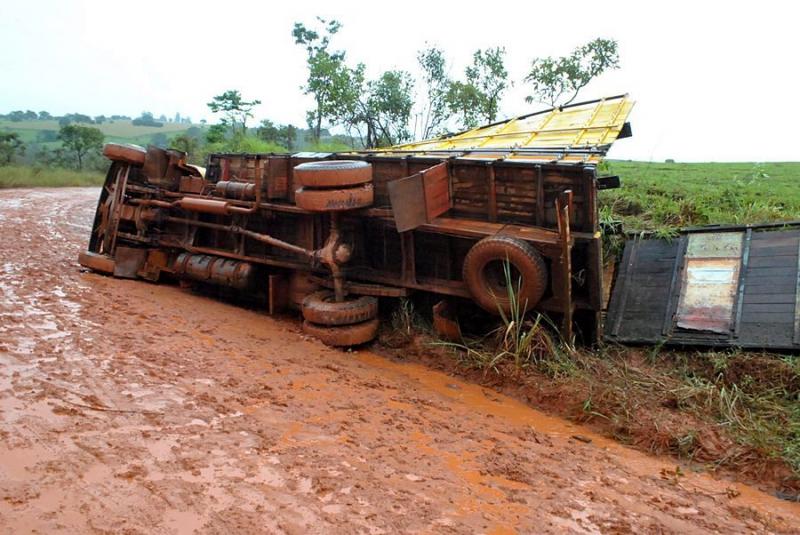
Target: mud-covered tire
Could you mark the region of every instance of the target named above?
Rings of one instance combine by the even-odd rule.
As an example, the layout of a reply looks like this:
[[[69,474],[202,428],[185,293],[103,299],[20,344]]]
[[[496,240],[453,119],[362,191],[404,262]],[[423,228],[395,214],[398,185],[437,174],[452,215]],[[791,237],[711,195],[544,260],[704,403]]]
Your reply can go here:
[[[140,146],[132,144],[128,144],[106,143],[103,148],[103,155],[110,160],[123,162],[139,166],[144,165],[147,150]]]
[[[364,184],[372,181],[372,167],[370,163],[362,161],[337,160],[309,162],[298,165],[294,168],[293,175],[298,184],[307,188],[338,188]]]
[[[547,287],[548,277],[546,264],[541,256],[530,244],[514,238],[501,236],[493,236],[482,239],[471,248],[465,258],[463,266],[463,278],[474,301],[490,313],[499,314],[501,309],[506,314],[511,311],[511,302],[508,292],[503,264],[507,259],[512,269],[511,280],[517,296],[517,302],[521,311],[526,311],[536,306],[541,299]]]
[[[378,301],[375,297],[365,296],[355,296],[342,302],[336,302],[334,292],[330,290],[322,290],[307,296],[303,301],[302,312],[304,319],[318,325],[335,326],[350,325],[364,322],[376,317],[378,312]]]
[[[374,339],[378,333],[379,321],[376,317],[372,319],[358,324],[339,326],[330,326],[318,325],[308,321],[303,321],[303,329],[304,333],[317,338],[327,345],[335,347],[347,347],[360,345],[368,342]]]
[[[315,189],[301,188],[295,191],[295,202],[297,206],[305,210],[316,212],[345,211],[367,207],[373,203],[374,194],[373,185],[368,183],[361,186],[347,188],[329,189]]]

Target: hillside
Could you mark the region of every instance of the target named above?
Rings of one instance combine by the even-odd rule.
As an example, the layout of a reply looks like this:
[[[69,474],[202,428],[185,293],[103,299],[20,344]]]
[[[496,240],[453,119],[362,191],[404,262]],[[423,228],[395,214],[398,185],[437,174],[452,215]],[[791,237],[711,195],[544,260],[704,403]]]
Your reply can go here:
[[[154,135],[162,134],[169,138],[186,131],[193,127],[202,129],[202,125],[196,125],[181,123],[164,123],[163,127],[141,126],[133,125],[130,120],[110,120],[101,124],[86,124],[90,126],[100,129],[106,137],[106,142],[133,143],[143,145],[152,142]],[[36,120],[20,121],[0,120],[0,131],[8,131],[17,132],[25,143],[52,143],[60,128],[58,120]]]
[[[623,184],[619,189],[600,192],[601,216],[604,220],[621,219],[627,230],[658,230],[664,232],[684,226],[729,223],[755,223],[777,221],[800,220],[800,162],[750,163],[664,163],[621,161],[609,161],[604,164],[603,173],[619,175]]]

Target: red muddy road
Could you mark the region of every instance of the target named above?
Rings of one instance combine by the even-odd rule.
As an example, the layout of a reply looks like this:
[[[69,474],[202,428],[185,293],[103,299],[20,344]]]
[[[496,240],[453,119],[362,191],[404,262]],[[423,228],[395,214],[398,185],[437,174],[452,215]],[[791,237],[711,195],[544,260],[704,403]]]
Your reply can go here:
[[[0,532],[177,533],[342,533],[721,532],[797,532],[800,528],[800,508],[745,487],[698,474],[674,476],[675,465],[613,444],[569,423],[547,417],[510,399],[415,365],[390,362],[363,350],[352,353],[337,352],[301,335],[296,321],[278,320],[172,287],[104,277],[80,271],[75,258],[86,242],[97,193],[96,189],[0,190]],[[591,444],[569,438],[576,433],[593,438]]]

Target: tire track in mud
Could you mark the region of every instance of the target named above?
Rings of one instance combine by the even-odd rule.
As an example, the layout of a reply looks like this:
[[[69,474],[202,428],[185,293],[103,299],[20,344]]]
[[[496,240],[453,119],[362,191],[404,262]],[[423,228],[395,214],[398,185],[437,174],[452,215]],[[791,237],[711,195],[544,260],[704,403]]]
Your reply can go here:
[[[745,487],[698,474],[677,475],[670,463],[623,448],[580,428],[529,409],[511,399],[415,365],[393,363],[364,350],[348,353],[333,350],[303,336],[295,319],[272,318],[169,286],[109,278],[81,271],[75,258],[87,240],[97,194],[96,189],[70,188],[61,190],[0,190],[0,220],[4,241],[0,258],[0,532],[179,533],[330,533],[443,532],[447,533],[616,532],[798,532],[799,508]],[[577,433],[592,437],[590,445],[569,438]]]

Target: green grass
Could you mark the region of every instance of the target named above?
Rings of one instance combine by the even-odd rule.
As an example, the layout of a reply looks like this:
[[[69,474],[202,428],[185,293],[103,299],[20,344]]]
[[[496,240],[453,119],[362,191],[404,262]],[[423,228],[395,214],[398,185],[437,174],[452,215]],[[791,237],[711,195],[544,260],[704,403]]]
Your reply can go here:
[[[602,171],[621,176],[622,188],[600,192],[601,220],[622,220],[628,231],[657,231],[666,235],[679,227],[710,224],[737,224],[800,220],[800,163],[658,163],[607,161]]]
[[[82,172],[58,168],[49,168],[12,165],[8,166],[0,166],[0,188],[29,187],[54,187],[77,186],[101,186],[105,177],[101,173],[86,171]]]

